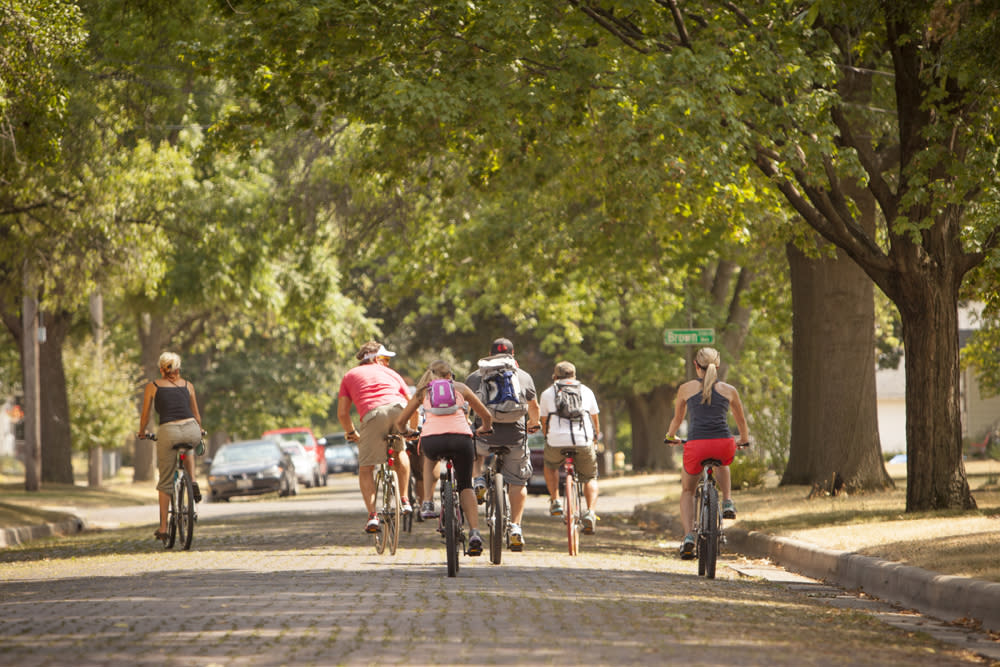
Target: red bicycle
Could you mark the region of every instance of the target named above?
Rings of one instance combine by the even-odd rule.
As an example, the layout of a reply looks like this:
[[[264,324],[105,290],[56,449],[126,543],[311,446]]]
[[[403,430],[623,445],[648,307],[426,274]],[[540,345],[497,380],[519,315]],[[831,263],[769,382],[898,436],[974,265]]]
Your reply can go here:
[[[565,500],[564,519],[567,528],[568,548],[569,555],[577,555],[579,551],[579,539],[580,533],[583,529],[583,520],[581,507],[583,506],[584,492],[583,485],[579,478],[575,468],[574,459],[576,451],[574,447],[573,449],[562,449],[561,453],[564,458],[564,467],[566,474],[564,485],[564,496]]]

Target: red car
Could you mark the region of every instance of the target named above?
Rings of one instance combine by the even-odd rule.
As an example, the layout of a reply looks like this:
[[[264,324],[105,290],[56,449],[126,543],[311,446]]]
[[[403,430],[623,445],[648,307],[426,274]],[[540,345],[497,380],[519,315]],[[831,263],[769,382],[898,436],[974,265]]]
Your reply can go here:
[[[309,427],[290,427],[266,431],[261,437],[278,440],[290,440],[302,444],[309,453],[316,458],[317,468],[315,486],[326,486],[328,477],[327,466],[324,446],[319,443]]]

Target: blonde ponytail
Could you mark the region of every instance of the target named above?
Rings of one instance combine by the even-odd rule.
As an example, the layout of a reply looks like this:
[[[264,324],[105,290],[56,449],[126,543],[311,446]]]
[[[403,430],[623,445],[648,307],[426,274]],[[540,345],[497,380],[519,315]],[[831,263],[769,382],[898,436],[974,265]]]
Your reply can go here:
[[[711,404],[712,389],[718,378],[718,367],[720,363],[720,357],[718,351],[713,348],[706,347],[699,350],[696,355],[695,362],[705,373],[703,381],[702,396],[701,404]]]

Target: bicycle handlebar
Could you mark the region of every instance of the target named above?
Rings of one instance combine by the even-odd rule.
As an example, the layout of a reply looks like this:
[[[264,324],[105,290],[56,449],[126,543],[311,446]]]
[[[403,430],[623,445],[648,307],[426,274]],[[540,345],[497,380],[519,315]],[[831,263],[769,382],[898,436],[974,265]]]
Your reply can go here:
[[[673,446],[686,444],[687,440],[678,439],[676,438],[672,439],[664,438],[664,443],[669,444]],[[736,444],[737,449],[744,449],[750,447],[751,443],[748,441],[743,442]]]

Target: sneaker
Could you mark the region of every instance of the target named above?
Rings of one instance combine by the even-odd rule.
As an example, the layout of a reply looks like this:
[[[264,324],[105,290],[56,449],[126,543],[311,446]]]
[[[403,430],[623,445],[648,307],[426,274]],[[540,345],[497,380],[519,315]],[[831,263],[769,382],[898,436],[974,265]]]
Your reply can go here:
[[[433,501],[427,501],[422,504],[420,513],[420,517],[424,519],[430,519],[438,517],[438,513],[435,508],[435,505]]]
[[[468,555],[473,557],[481,555],[483,550],[483,540],[478,530],[471,529],[468,545]]]
[[[590,535],[594,533],[596,525],[597,517],[595,513],[592,510],[588,509],[584,511],[582,516],[583,530],[584,534]]]
[[[378,532],[379,526],[379,520],[376,514],[371,514],[365,528],[365,533],[374,533]]]
[[[407,498],[401,498],[401,514],[412,514],[413,510],[412,506]]]
[[[690,560],[695,558],[695,538],[693,534],[687,534],[680,549],[680,557],[684,560]]]
[[[484,504],[486,497],[486,485],[484,477],[475,477],[473,484],[477,500],[477,504]]]
[[[736,519],[736,509],[732,499],[723,501],[723,510],[722,514],[723,518],[728,519]]]
[[[199,486],[197,482],[193,482],[192,486],[193,498],[196,503],[200,503],[202,500],[202,495]]]
[[[524,545],[524,541],[520,526],[517,524],[510,524],[510,551],[519,552],[523,551]]]
[[[561,501],[559,498],[550,499],[550,507],[549,511],[551,516],[563,516],[563,509]]]

